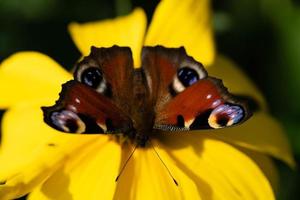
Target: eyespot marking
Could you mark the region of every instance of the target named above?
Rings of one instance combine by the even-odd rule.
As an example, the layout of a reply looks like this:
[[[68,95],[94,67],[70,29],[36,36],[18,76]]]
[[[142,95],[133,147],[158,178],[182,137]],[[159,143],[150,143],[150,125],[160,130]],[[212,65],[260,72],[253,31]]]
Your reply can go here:
[[[185,88],[186,87],[190,86],[192,85],[198,81],[199,80],[199,76],[196,71],[196,70],[193,69],[188,67],[183,67],[179,69],[177,73],[177,76],[179,80]]]
[[[191,86],[196,83],[200,80],[205,78],[207,77],[207,73],[201,63],[194,63],[186,61],[181,64],[181,65],[178,69],[176,74],[173,79],[171,86],[172,91],[176,92],[174,93],[176,94],[184,91],[187,87]]]
[[[94,67],[90,67],[83,71],[81,75],[81,79],[82,83],[83,83],[91,87],[96,89],[103,80],[103,75],[99,68]]]
[[[221,116],[216,119],[217,121],[216,120],[217,124],[218,124],[222,127],[226,126],[228,122],[230,119],[228,116]]]
[[[244,111],[242,107],[237,105],[224,104],[215,108],[210,115],[208,119],[208,123],[211,127],[216,129],[230,126],[234,125],[242,121],[245,115]]]
[[[106,80],[104,76],[102,71],[101,71],[100,67],[98,67],[96,63],[85,63],[78,66],[76,71],[75,72],[75,79],[84,84],[94,89],[99,93],[108,94],[109,96],[110,91],[109,85]]]
[[[61,131],[62,131],[70,133],[82,133],[85,131],[86,127],[84,123],[79,117],[77,114],[71,111],[67,110],[60,110],[62,111],[58,111],[52,112],[50,117],[53,127]]]

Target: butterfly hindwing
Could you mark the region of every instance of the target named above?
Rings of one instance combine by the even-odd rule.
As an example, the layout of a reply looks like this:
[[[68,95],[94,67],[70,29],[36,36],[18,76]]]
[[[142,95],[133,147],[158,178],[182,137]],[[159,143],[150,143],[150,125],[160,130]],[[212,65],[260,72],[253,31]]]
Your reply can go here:
[[[200,129],[221,128],[238,124],[248,118],[250,114],[249,110],[245,104],[229,93],[220,80],[209,76],[201,63],[195,61],[192,57],[188,56],[183,48],[167,48],[160,46],[154,47],[144,47],[143,54],[142,66],[145,72],[149,86],[152,101],[154,105],[155,119],[154,128],[165,130],[193,130]]]

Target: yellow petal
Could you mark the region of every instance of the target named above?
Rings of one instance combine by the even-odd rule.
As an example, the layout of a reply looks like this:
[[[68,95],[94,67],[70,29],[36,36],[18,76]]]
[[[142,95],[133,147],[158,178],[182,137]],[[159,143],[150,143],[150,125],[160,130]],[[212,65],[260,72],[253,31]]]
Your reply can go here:
[[[62,134],[55,130],[51,128],[43,122],[43,115],[39,105],[22,105],[20,104],[10,109],[4,114],[2,122],[2,136],[0,156],[0,166],[2,169],[0,172],[1,176],[5,172],[4,167],[8,170],[27,162],[27,160],[32,158],[33,154],[40,145],[45,146],[48,144],[50,139],[55,135],[61,136]]]
[[[256,112],[250,119],[244,123],[238,126],[223,129],[215,130],[212,132],[207,132],[210,134],[215,136],[220,139],[224,141],[257,151],[268,154],[274,157],[284,161],[292,167],[296,166],[291,152],[291,148],[283,130],[279,122],[266,113],[264,112]]]
[[[21,136],[19,138],[15,137],[14,147],[18,150],[8,149],[6,144],[2,150],[0,155],[0,180],[2,184],[0,186],[0,199],[14,199],[24,195],[30,192],[37,186],[47,179],[50,175],[69,159],[81,152],[83,148],[90,145],[100,138],[95,136],[71,135],[59,133],[54,133],[52,130],[41,127],[40,121],[32,121],[30,124],[30,119],[34,119],[29,115],[29,119],[27,122],[31,125],[24,126],[20,123],[15,123],[14,126],[20,126],[19,129],[18,134],[15,133],[16,129],[12,130],[8,133]],[[34,146],[27,146],[27,149],[22,142],[29,144],[28,140],[36,140],[30,132],[36,132],[36,136],[39,137],[37,133],[44,134],[53,133],[53,136],[47,140],[41,140],[39,144],[31,144]],[[10,128],[6,121],[4,124],[4,136]],[[29,133],[27,138],[21,135]]]
[[[165,0],[160,2],[155,12],[146,37],[145,44],[151,46],[158,45],[162,45],[166,47],[177,47],[184,46],[188,54],[194,57],[197,61],[201,62],[205,65],[209,65],[213,62],[215,54],[215,50],[212,29],[210,2],[209,0],[201,0],[203,1],[195,0]]]
[[[10,173],[4,176],[1,174],[0,178],[2,183],[5,183],[0,185],[0,199],[14,199],[22,196],[30,192],[37,186],[44,181],[65,162],[67,161],[69,157],[73,157],[77,155],[80,150],[94,142],[95,138],[88,137],[83,139],[72,137],[74,138],[55,139],[53,137],[51,141],[55,142],[56,146],[49,146],[43,145],[36,149],[36,151],[32,153],[32,157],[28,158],[27,162],[12,169],[10,169]],[[5,165],[7,163],[1,163],[1,165]]]
[[[42,102],[54,102],[58,98],[58,94],[61,89],[61,84],[65,82],[71,78],[71,74],[66,71],[58,64],[50,58],[40,53],[34,52],[20,52],[22,53],[17,53],[4,60],[0,66],[0,108],[3,109],[11,106],[19,102],[36,100],[38,99],[45,100]]]
[[[228,88],[231,93],[235,94],[248,96],[253,98],[258,102],[262,109],[266,110],[267,108],[266,103],[261,93],[250,79],[229,59],[224,57],[225,56],[218,55],[213,65],[207,69],[210,76],[213,76],[223,80],[224,85]]]
[[[108,200],[112,199],[115,191],[116,184],[115,179],[118,173],[121,157],[121,152],[120,145],[112,141],[106,140],[100,140],[85,148],[78,151],[77,155],[71,158],[58,170],[40,186],[33,191],[29,196],[29,200],[53,199],[60,200],[66,200],[71,199],[76,200],[89,199],[87,200],[99,199]],[[99,137],[105,137],[104,135]]]
[[[133,54],[134,64],[138,68],[140,65],[140,54],[144,39],[144,35],[146,27],[146,18],[145,14],[143,10],[137,7],[130,15],[123,17],[119,17],[115,19],[111,19],[97,22],[91,22],[83,24],[73,23],[70,24],[69,28],[72,38],[76,45],[83,55],[89,55],[91,46],[102,47],[109,47],[114,45],[125,46],[129,46],[131,49]]]
[[[31,191],[32,189],[43,181],[70,157],[73,152],[77,155],[76,151],[82,149],[100,137],[93,135],[78,135],[64,134],[53,129],[44,123],[42,113],[39,106],[26,104],[26,105],[17,104],[19,106],[15,106],[7,112],[5,114],[3,118],[2,141],[0,155],[0,181],[6,183],[1,185],[0,186],[0,199],[9,199],[21,196]]]
[[[276,167],[274,162],[273,162],[272,158],[267,155],[256,151],[252,151],[248,149],[243,148],[239,148],[239,149],[252,159],[260,168],[262,170],[272,186],[272,187],[276,194],[277,193],[279,188],[279,176],[278,171]]]
[[[217,130],[215,130],[210,134],[216,134],[219,138],[231,143],[236,144],[258,151],[269,154],[288,163],[290,166],[294,166],[294,162],[289,144],[283,130],[278,122],[265,112],[261,112],[255,113],[248,121],[241,125],[235,127]],[[234,94],[249,96],[255,99],[259,104],[263,111],[267,111],[267,105],[262,95],[247,76],[231,61],[229,59],[222,56],[218,56],[214,64],[208,68],[208,73],[212,76],[214,76],[223,80],[225,86],[228,87],[230,92]]]
[[[147,149],[143,149],[139,148],[141,149],[137,149],[133,156],[126,166],[126,167],[119,179],[114,199],[123,199],[121,200],[138,199],[149,200],[156,199],[160,200],[170,199],[174,200],[185,199],[200,199],[199,196],[198,189],[191,179],[173,164],[169,157],[164,157],[164,161],[167,166],[174,176],[179,183],[179,186],[176,185],[166,169],[155,153],[153,149],[149,148]],[[129,150],[124,156],[124,162],[128,158]]]
[[[197,185],[202,194],[203,199],[257,199],[255,200],[262,199],[274,199],[274,195],[271,186],[261,170],[252,160],[240,151],[233,147],[221,141],[219,141],[209,137],[209,135],[201,135],[185,133],[185,134],[166,135],[162,138],[163,143],[160,147],[160,151],[165,148],[170,156],[175,161],[176,165],[184,171]]]

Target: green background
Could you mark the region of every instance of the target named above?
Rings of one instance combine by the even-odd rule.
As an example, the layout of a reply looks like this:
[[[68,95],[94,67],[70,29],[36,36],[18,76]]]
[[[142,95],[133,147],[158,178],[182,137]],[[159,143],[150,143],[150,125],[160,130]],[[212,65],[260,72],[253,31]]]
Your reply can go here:
[[[284,126],[292,145],[297,163],[300,164],[300,44],[300,0],[236,0],[218,1],[213,1],[215,34],[218,51],[233,59],[254,81],[266,97],[272,114],[278,118]],[[67,30],[68,23],[72,21],[83,22],[92,21],[127,14],[133,7],[140,6],[144,8],[150,20],[158,1],[151,0],[114,0],[87,0],[83,1],[59,0],[0,0],[0,61],[17,51],[28,50],[39,51],[48,55],[67,68],[71,68],[81,55],[72,42]],[[298,170],[293,171],[279,161],[275,161],[280,171],[281,184],[277,199],[300,199],[300,174]]]

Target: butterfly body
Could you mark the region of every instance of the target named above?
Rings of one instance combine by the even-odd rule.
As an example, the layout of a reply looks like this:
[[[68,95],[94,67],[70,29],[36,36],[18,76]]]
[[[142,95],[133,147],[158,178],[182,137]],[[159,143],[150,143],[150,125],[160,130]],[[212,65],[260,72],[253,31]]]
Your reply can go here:
[[[81,133],[122,134],[134,141],[140,146],[145,146],[150,137],[159,130],[168,131],[180,130],[180,131],[221,128],[238,124],[246,120],[251,114],[245,102],[236,98],[227,91],[220,80],[209,76],[202,65],[186,54],[184,48],[166,48],[161,46],[151,47],[144,47],[142,53],[142,67],[134,70],[132,57],[130,48],[114,46],[110,48],[91,48],[91,54],[77,64],[74,74],[74,79],[64,84],[59,99],[53,107],[43,107],[45,122],[54,128],[67,133]]]

